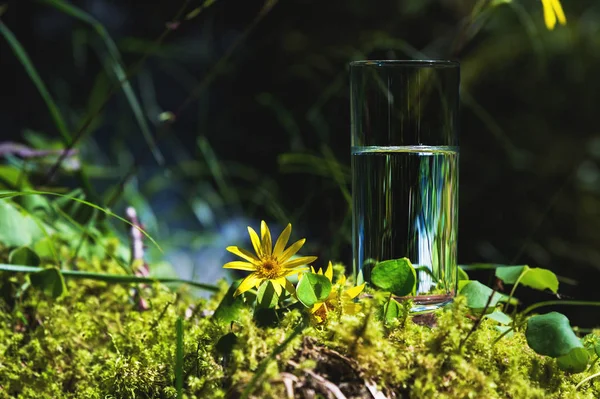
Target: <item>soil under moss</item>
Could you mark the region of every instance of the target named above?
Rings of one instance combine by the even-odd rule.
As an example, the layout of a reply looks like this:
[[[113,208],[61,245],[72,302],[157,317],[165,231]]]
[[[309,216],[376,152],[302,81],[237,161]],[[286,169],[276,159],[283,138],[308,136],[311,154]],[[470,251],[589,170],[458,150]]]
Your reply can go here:
[[[585,377],[600,370],[598,365],[582,374],[569,375],[559,370],[553,359],[537,355],[528,347],[522,332],[493,344],[499,334],[491,320],[485,320],[464,346],[459,345],[473,325],[461,297],[452,305],[421,323],[408,319],[399,321],[393,326],[384,326],[378,319],[378,305],[375,300],[364,302],[364,311],[357,315],[330,319],[325,326],[308,326],[282,349],[280,345],[302,324],[303,316],[298,310],[287,312],[277,328],[257,328],[249,310],[243,310],[234,324],[220,325],[209,316],[225,293],[227,286],[209,301],[195,299],[186,287],[170,288],[158,284],[143,289],[141,294],[149,304],[149,310],[141,311],[132,294],[132,286],[116,285],[93,281],[68,281],[68,293],[56,300],[31,287],[22,292],[25,276],[0,272],[0,398],[176,398],[174,376],[177,317],[186,315],[184,343],[184,398],[238,398],[245,392],[256,398],[498,398],[600,398],[600,380],[594,378],[576,390],[575,385]],[[110,259],[79,261],[79,269],[117,273],[123,270]],[[270,356],[276,348],[282,351],[276,356]],[[229,344],[220,338],[228,334]],[[256,370],[265,370],[257,378]]]

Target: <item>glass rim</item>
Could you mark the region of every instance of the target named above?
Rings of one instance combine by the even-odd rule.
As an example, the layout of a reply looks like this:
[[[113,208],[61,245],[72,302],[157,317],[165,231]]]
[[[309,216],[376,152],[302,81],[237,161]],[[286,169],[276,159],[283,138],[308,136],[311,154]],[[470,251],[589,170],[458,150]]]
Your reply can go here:
[[[440,59],[415,59],[411,60],[360,60],[349,62],[349,67],[419,67],[442,68],[448,68],[459,67],[460,63],[456,61]]]

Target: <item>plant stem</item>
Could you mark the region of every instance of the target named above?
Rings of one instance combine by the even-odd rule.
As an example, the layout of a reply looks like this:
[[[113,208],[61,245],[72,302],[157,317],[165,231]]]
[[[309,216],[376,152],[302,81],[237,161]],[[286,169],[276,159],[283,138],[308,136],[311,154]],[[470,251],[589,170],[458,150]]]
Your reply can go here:
[[[141,277],[130,275],[124,275],[97,273],[71,270],[60,270],[61,274],[66,278],[81,279],[88,279],[113,283],[119,283],[123,284],[132,283],[153,283],[157,282],[164,283],[177,283],[190,285],[211,292],[219,292],[219,287],[212,285],[183,279],[173,278],[163,278]],[[44,270],[44,268],[31,266],[19,265],[0,264],[0,271],[16,273],[35,273]]]
[[[600,372],[599,372],[587,377],[581,381],[575,386],[575,390],[576,390],[582,385],[586,382],[592,379],[600,376]]]
[[[581,306],[600,306],[600,301],[586,301],[564,300],[554,300],[552,301],[547,301],[536,303],[530,306],[524,310],[521,314],[523,316],[541,307],[558,305]]]

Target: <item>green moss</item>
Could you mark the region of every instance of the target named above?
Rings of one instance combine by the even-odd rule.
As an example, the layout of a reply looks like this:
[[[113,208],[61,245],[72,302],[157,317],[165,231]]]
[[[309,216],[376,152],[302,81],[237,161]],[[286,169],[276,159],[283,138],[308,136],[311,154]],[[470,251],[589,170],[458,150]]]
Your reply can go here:
[[[457,298],[454,304],[437,314],[436,326],[419,325],[408,319],[387,327],[379,320],[380,300],[364,301],[363,313],[353,316],[332,317],[325,326],[309,327],[264,367],[264,373],[257,378],[253,398],[286,397],[285,381],[290,382],[296,394],[308,389],[326,397],[328,381],[340,386],[349,398],[368,395],[366,385],[372,383],[389,396],[424,398],[597,398],[600,394],[600,383],[596,378],[575,391],[575,385],[585,377],[600,370],[598,364],[584,374],[568,375],[558,369],[553,359],[539,356],[528,347],[522,332],[493,344],[498,335],[493,321],[487,320],[460,346],[472,327],[463,298]],[[19,294],[25,281],[23,276],[0,274],[3,296],[0,302],[0,397],[47,398],[174,398],[175,322],[192,305],[198,310],[214,310],[226,289],[209,301],[197,300],[183,286],[173,291],[159,284],[140,290],[151,309],[141,312],[132,295],[132,287],[93,281],[68,281],[68,295],[55,300],[30,288]],[[211,398],[238,397],[253,378],[254,373],[302,320],[302,313],[297,310],[286,312],[277,328],[258,328],[249,310],[244,310],[233,325],[219,325],[197,310],[193,318],[185,321],[184,352],[185,398]],[[122,274],[122,268],[110,259],[95,259],[77,261],[79,269]],[[232,348],[215,348],[219,339],[231,331],[238,337]]]

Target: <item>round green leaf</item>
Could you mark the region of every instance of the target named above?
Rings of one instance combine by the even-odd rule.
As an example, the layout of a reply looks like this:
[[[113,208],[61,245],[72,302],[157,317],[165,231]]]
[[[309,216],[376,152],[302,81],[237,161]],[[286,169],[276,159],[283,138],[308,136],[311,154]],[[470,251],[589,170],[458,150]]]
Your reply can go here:
[[[220,322],[227,323],[237,320],[241,309],[244,307],[244,303],[242,295],[234,297],[235,292],[242,281],[242,279],[238,279],[232,283],[230,287],[213,314],[212,318]]]
[[[485,317],[493,320],[501,324],[503,324],[507,325],[512,323],[512,318],[508,315],[501,311],[497,310],[485,316]]]
[[[269,281],[265,281],[259,288],[257,292],[257,306],[261,308],[274,308],[277,304],[279,297],[275,291],[273,284]]]
[[[316,303],[325,301],[328,297],[331,291],[332,287],[331,281],[327,277],[313,273],[305,273],[300,280],[296,289],[296,293],[299,301],[306,307],[311,307]]]
[[[525,264],[521,266],[510,266],[500,267],[496,269],[496,276],[506,284],[514,284],[518,282],[523,285],[539,290],[549,290],[557,294],[559,284],[557,276],[552,271],[541,268],[531,268]]]
[[[224,335],[216,342],[215,348],[218,353],[222,355],[229,355],[232,351],[238,340],[238,337],[232,332]]]
[[[557,364],[560,369],[567,372],[574,373],[579,373],[585,371],[587,367],[589,360],[590,355],[586,349],[578,347],[573,349],[566,355],[557,358]]]
[[[558,277],[551,271],[546,269],[540,268],[530,268],[523,276],[521,279],[521,284],[541,291],[545,290],[549,290],[554,293],[557,293],[559,285]]]
[[[470,281],[461,288],[460,293],[461,294],[467,297],[467,306],[476,311],[483,311],[488,303],[489,302],[488,311],[491,313],[499,302],[508,299],[505,295],[493,291],[492,289],[477,281]],[[490,296],[492,297],[490,301]]]
[[[401,304],[393,299],[390,298],[390,299],[386,304],[384,308],[384,317],[385,321],[389,323],[390,322],[398,318],[399,317],[403,314],[403,309]]]
[[[29,245],[35,240],[40,239],[43,235],[40,229],[29,215],[23,214],[6,200],[0,200],[0,243],[8,247],[13,247]]]
[[[515,284],[521,275],[524,271],[529,269],[529,267],[525,265],[520,265],[518,266],[505,266],[496,268],[495,276],[507,284]]]
[[[416,286],[416,273],[414,268],[408,258],[389,260],[378,263],[371,272],[371,280],[374,285],[381,289],[392,293],[399,296],[405,296],[414,293]]]
[[[464,271],[462,267],[458,267],[458,280],[461,281],[465,280],[469,280],[469,277],[465,270]]]
[[[40,262],[40,257],[31,249],[27,247],[19,247],[10,252],[8,259],[10,264],[22,265],[31,266],[39,266]]]
[[[510,326],[498,325],[494,328],[502,334],[506,333],[505,337],[508,338],[512,338],[514,335],[514,331],[507,332],[505,331],[512,330],[512,327]]]
[[[54,298],[57,298],[67,292],[67,288],[63,276],[59,269],[55,267],[51,267],[29,275],[29,279],[32,286],[42,290],[48,295]]]
[[[568,354],[574,349],[583,347],[582,343],[572,330],[568,318],[562,314],[557,312],[551,312],[546,314],[533,316],[528,319],[527,323],[526,336],[528,344],[533,350],[539,354],[557,358]]]

